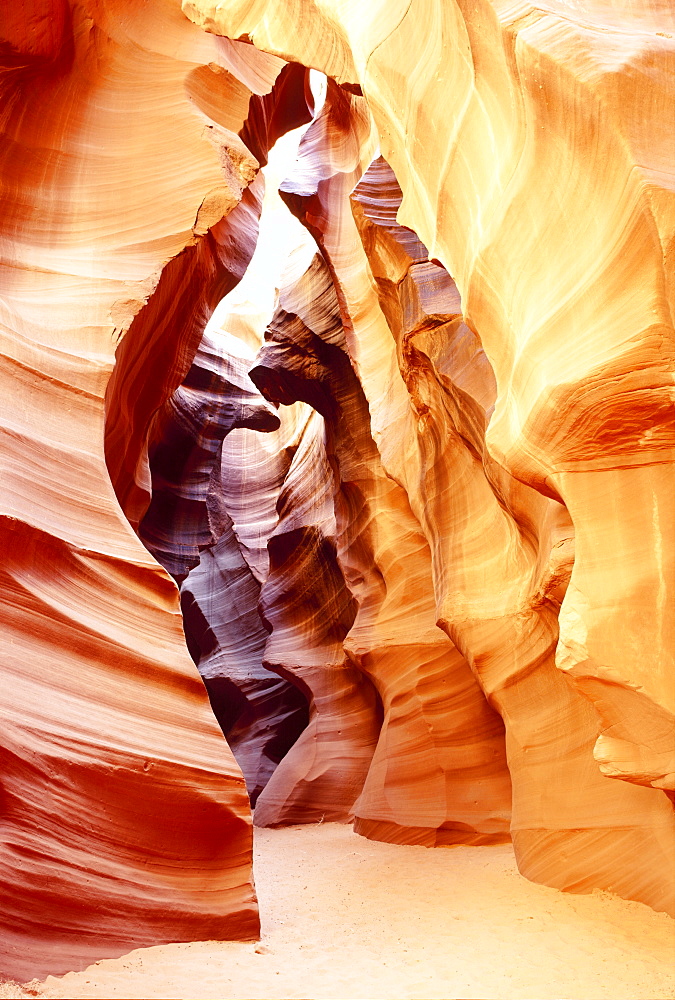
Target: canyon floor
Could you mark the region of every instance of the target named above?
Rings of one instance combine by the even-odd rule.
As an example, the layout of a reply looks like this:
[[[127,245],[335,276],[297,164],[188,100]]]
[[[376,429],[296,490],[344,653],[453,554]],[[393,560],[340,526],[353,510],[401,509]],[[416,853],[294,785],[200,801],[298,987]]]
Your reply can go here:
[[[116,960],[104,960],[81,972],[24,985],[0,983],[0,997],[99,998],[180,998],[230,1000],[237,998],[308,998],[345,1000],[423,998],[498,998],[502,1000],[653,1000],[675,997],[675,921],[642,905],[601,892],[576,896],[528,882],[518,874],[510,845],[432,850],[370,842],[337,823],[256,831],[255,875],[262,916],[262,940],[258,943],[197,942],[136,950]]]

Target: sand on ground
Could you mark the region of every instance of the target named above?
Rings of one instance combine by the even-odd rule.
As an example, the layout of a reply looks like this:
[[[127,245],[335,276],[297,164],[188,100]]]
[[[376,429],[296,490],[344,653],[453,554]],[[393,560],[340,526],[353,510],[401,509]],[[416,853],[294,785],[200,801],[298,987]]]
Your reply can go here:
[[[675,920],[643,905],[602,892],[575,896],[529,882],[518,874],[510,845],[429,849],[370,842],[338,823],[255,831],[255,875],[262,916],[261,943],[201,942],[139,949],[115,960],[103,960],[83,971],[40,983],[0,985],[0,997],[99,998],[206,1000],[296,1000],[403,1000],[407,998],[453,1000],[658,1000],[675,998]]]

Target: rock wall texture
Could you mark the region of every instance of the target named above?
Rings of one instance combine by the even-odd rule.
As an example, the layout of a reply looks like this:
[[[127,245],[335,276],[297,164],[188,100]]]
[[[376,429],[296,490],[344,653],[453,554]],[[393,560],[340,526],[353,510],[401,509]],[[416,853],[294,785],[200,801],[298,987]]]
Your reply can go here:
[[[182,16],[178,3],[119,4],[35,1],[1,10],[2,291],[0,325],[2,370],[0,526],[3,547],[1,620],[3,629],[0,971],[17,979],[63,971],[145,944],[200,938],[254,937],[259,926],[251,875],[251,816],[243,778],[210,712],[205,691],[185,647],[176,588],[133,533],[112,488],[105,460],[132,522],[137,523],[149,498],[146,452],[148,424],[188,370],[210,309],[243,272],[254,246],[259,192],[255,178],[266,141],[306,117],[303,70],[285,71],[281,60],[252,52],[239,79],[235,74],[240,46],[208,37]],[[290,87],[295,95],[288,105],[277,98]],[[104,456],[105,390],[109,442]]]
[[[281,290],[279,307],[250,376],[267,398],[286,403],[301,398],[323,415],[326,428],[325,450],[329,464],[325,477],[335,518],[336,558],[353,599],[349,617],[331,609],[331,602],[313,581],[313,593],[324,634],[329,623],[342,676],[369,678],[379,694],[385,712],[381,730],[370,698],[356,708],[346,692],[330,699],[354,720],[335,725],[343,740],[352,732],[370,749],[359,787],[364,786],[353,810],[357,831],[388,840],[432,845],[452,842],[485,843],[508,836],[511,790],[505,759],[503,725],[489,706],[461,654],[435,626],[430,552],[403,490],[386,475],[371,435],[367,402],[348,358],[337,297],[328,267],[319,256],[301,280]],[[313,754],[327,748],[332,760],[341,755],[356,763],[360,756],[355,745],[340,755],[337,747],[325,748],[321,736],[314,736]],[[312,147],[315,131],[326,123],[318,118],[303,141]],[[316,561],[326,576],[332,554],[328,552]],[[304,574],[304,580],[322,578],[317,568]],[[321,118],[332,115],[330,93]],[[304,613],[309,600],[305,596],[299,609]],[[292,752],[297,757],[303,748],[299,743]],[[301,506],[297,499],[290,509],[294,512]]]
[[[673,511],[673,131],[666,125],[672,100],[673,12],[664,3],[587,4],[583,17],[560,3],[519,4],[416,1],[358,7],[326,3],[287,7],[284,17],[268,3],[218,6],[197,0],[183,6],[196,23],[321,69],[358,98],[348,98],[306,154],[304,175],[289,187],[289,203],[306,202],[306,220],[334,271],[350,355],[368,400],[373,434],[388,474],[404,486],[432,551],[437,616],[505,720],[514,798],[513,835],[522,871],[550,884],[579,889],[599,884],[672,911],[673,899],[662,872],[672,870],[673,812],[666,793],[673,790]],[[426,244],[425,260],[366,261],[357,251],[341,201],[368,159],[368,112],[403,193],[397,217]],[[439,295],[435,261],[441,262],[457,284],[458,302],[429,322],[423,297]],[[377,235],[365,206],[354,205],[363,237],[391,249],[391,233]],[[484,356],[492,368],[496,393],[475,386]]]
[[[238,673],[242,686],[221,691],[221,713],[258,802],[255,822],[274,824],[350,816],[365,836],[431,845],[512,837],[520,867],[529,878],[580,892],[602,887],[673,913],[674,844],[675,452],[675,134],[672,129],[675,17],[669,0],[538,0],[376,0],[366,5],[324,0],[168,0],[29,0],[0,12],[1,199],[0,404],[3,670],[0,790],[0,973],[26,979],[160,941],[255,936],[259,925],[251,877],[251,814],[243,777],[217,725],[185,643],[175,583],[141,543],[137,531],[183,585],[186,620],[196,620],[191,648],[212,688]],[[196,355],[214,305],[242,278],[255,246],[263,188],[259,169],[276,137],[311,118],[305,65],[331,77],[325,106],[306,134],[282,195],[321,251],[307,274],[283,287],[252,377],[266,399],[291,406],[280,417],[256,395],[254,418],[224,385],[233,412],[219,410],[178,503],[175,441],[164,480],[156,458],[195,409]],[[309,726],[274,771],[265,718],[283,732],[285,708],[265,700],[293,690],[308,698]]]
[[[275,826],[297,822],[347,821],[353,817],[354,805],[365,779],[378,735],[380,722],[377,696],[371,684],[347,660],[343,643],[357,609],[337,557],[332,475],[326,448],[323,416],[310,410],[282,483],[277,504],[279,519],[269,541],[269,575],[261,590],[261,611],[271,632],[264,654],[265,666],[289,679],[306,695],[310,708],[309,725],[279,766],[257,803],[254,819],[256,826]],[[251,374],[262,372],[258,365]]]
[[[280,417],[257,391],[247,374],[255,355],[243,342],[223,331],[212,333],[206,330],[186,378],[154,418],[149,456],[152,500],[139,526],[139,537],[180,586],[184,629],[188,647],[205,683],[213,711],[244,774],[253,806],[276,766],[307,725],[307,703],[300,690],[264,669],[262,659],[268,634],[258,613],[260,587],[241,550],[227,502],[227,487],[235,472],[223,458],[223,441],[235,427],[268,432],[280,429]],[[249,517],[264,522],[264,513],[256,502],[249,483],[246,496]],[[247,452],[238,459],[241,467],[251,470],[252,458]]]

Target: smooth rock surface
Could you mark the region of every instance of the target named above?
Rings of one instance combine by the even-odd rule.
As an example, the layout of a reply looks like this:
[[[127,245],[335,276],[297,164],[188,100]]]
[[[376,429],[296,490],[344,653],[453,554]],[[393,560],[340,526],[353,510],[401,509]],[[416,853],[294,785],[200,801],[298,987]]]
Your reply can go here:
[[[675,685],[675,476],[675,133],[672,128],[675,17],[670,0],[411,0],[301,0],[149,0],[31,0],[0,15],[1,172],[0,423],[3,663],[0,792],[0,973],[23,978],[71,969],[136,946],[168,941],[255,936],[259,923],[251,876],[251,815],[242,775],[217,727],[184,641],[176,587],[135,535],[154,497],[149,453],[161,444],[162,410],[186,378],[212,310],[243,275],[255,247],[264,188],[259,171],[275,138],[311,117],[307,65],[329,74],[326,104],[302,142],[298,163],[282,187],[286,201],[318,243],[327,298],[315,290],[316,270],[284,291],[259,363],[261,389],[276,402],[306,401],[324,418],[297,410],[263,464],[247,516],[245,475],[221,478],[222,530],[246,582],[244,617],[253,622],[256,589],[271,631],[265,663],[309,693],[312,728],[261,796],[261,823],[353,814],[367,836],[424,843],[503,836],[512,780],[512,833],[519,869],[533,880],[577,892],[603,888],[675,914]],[[243,451],[254,465],[264,451],[249,439]],[[192,560],[206,536],[185,539]]]
[[[582,8],[555,0],[537,2],[409,0],[368,5],[312,4],[299,21],[291,5],[281,17],[275,4],[184,0],[184,11],[208,31],[251,38],[259,48],[299,59],[363,94],[374,117],[382,152],[393,168],[404,193],[398,221],[411,226],[457,281],[468,326],[478,333],[495,372],[498,392],[487,438],[490,453],[519,480],[566,504],[577,530],[576,565],[562,612],[556,665],[593,704],[601,721],[594,754],[605,775],[673,791],[675,617],[671,613],[675,575],[673,467],[675,440],[673,317],[675,206],[675,138],[671,125],[675,14],[667,0],[633,0],[626,4],[592,0]]]
[[[135,537],[111,487],[106,460],[134,521],[140,517],[149,479],[144,454],[148,421],[186,372],[202,331],[179,319],[210,309],[204,281],[221,267],[212,296],[243,271],[255,240],[255,177],[260,163],[237,135],[284,68],[281,60],[251,52],[248,86],[230,72],[232,46],[207,37],[184,18],[177,3],[68,4],[36,2],[2,15],[3,54],[2,101],[3,244],[0,366],[2,371],[0,523],[3,543],[2,825],[0,853],[0,970],[22,978],[70,969],[141,944],[200,938],[255,937],[259,926],[251,873],[251,817],[243,778],[213,718],[201,681],[186,651],[176,588]],[[169,328],[153,325],[169,297],[176,306]],[[104,398],[107,386],[108,448],[104,457]],[[120,338],[115,379],[109,382]],[[191,278],[192,293],[179,286]]]
[[[313,4],[299,21],[268,3],[215,5],[207,0],[185,0],[184,11],[207,30],[250,37],[259,48],[304,60],[364,97],[366,110],[354,99],[308,157],[320,182],[297,191],[314,197],[329,176],[362,170],[373,119],[382,153],[394,170],[403,195],[396,221],[409,225],[456,282],[465,323],[493,370],[496,396],[482,401],[484,446],[475,450],[476,407],[457,404],[458,393],[439,382],[433,342],[419,374],[396,346],[398,324],[377,309],[365,258],[358,258],[337,190],[332,200],[312,198],[307,227],[322,234],[336,280],[350,354],[368,399],[373,434],[388,473],[405,486],[433,553],[437,618],[469,662],[507,723],[508,763],[514,783],[514,836],[521,869],[532,877],[565,888],[607,887],[673,912],[674,831],[672,806],[661,789],[672,790],[673,694],[675,551],[673,544],[673,264],[675,139],[669,122],[675,18],[667,3],[636,0],[627,6],[592,1],[583,15],[561,3],[445,2],[430,0],[369,5]],[[557,618],[568,566],[570,518],[575,534],[574,568]]]
[[[304,524],[308,496],[312,507],[323,479],[336,542],[313,567],[300,558],[303,600],[295,614],[300,623],[305,608],[313,607],[323,634],[331,628],[334,647],[331,660],[316,674],[303,670],[308,689],[317,691],[330,666],[362,693],[372,682],[383,705],[382,732],[373,699],[365,700],[350,720],[353,698],[333,690],[329,699],[321,692],[322,702],[343,707],[344,717],[336,727],[344,741],[357,725],[372,748],[361,778],[362,792],[352,810],[357,831],[381,839],[432,846],[447,843],[487,843],[508,837],[511,793],[501,720],[490,708],[461,654],[435,626],[430,551],[404,491],[387,476],[370,433],[367,402],[347,356],[337,297],[327,265],[318,255],[303,277],[280,290],[280,306],[272,320],[251,377],[268,399],[285,403],[300,399],[313,405],[326,421],[324,472],[316,458],[306,467],[303,493],[285,498],[292,527]],[[320,581],[335,558],[353,608],[348,619],[340,616]],[[324,746],[325,736],[314,734],[314,745],[307,744],[311,728],[293,750],[294,759],[300,755],[356,759],[357,751]],[[331,111],[329,100],[303,140],[311,148]],[[283,520],[269,544],[272,557]],[[295,558],[286,541],[285,566]],[[273,631],[269,646],[281,644]]]

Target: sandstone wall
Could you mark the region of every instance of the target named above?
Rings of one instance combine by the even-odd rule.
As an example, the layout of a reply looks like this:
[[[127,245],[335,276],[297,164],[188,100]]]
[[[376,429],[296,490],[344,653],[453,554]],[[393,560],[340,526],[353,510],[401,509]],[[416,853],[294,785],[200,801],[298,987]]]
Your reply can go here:
[[[265,653],[267,664],[308,690],[318,763],[313,771],[301,743],[270,788],[260,822],[293,822],[333,802],[369,836],[429,843],[504,835],[509,776],[513,783],[512,833],[521,870],[533,879],[576,891],[604,887],[675,913],[668,873],[673,866],[675,574],[673,349],[675,139],[672,127],[675,18],[669,0],[589,0],[582,11],[562,0],[379,0],[366,5],[317,0],[178,1],[32,0],[1,12],[2,296],[0,300],[3,627],[0,972],[22,979],[159,941],[254,936],[259,926],[251,878],[251,818],[242,775],[219,731],[185,646],[176,587],[135,535],[153,497],[148,452],[159,443],[162,407],[184,381],[214,305],[242,277],[255,245],[262,192],[258,171],[274,138],[310,117],[304,65],[331,76],[327,105],[306,136],[284,197],[318,242],[335,302],[323,315],[311,295],[283,301],[258,367],[278,374],[265,392],[312,403],[327,423],[302,440],[268,494],[280,503],[267,576],[262,530],[237,541],[272,630]],[[288,563],[323,582],[309,616]],[[303,484],[328,464],[332,475],[312,510]],[[349,734],[339,731],[344,684],[354,699]],[[305,662],[290,649],[304,628],[314,658]],[[321,620],[318,608],[331,607],[337,631]],[[300,343],[299,370],[287,360]]]
[[[395,312],[411,305],[389,301],[389,315],[377,316],[367,264],[357,256],[337,191],[322,199],[327,176],[342,173],[346,191],[364,157],[345,155],[352,149],[368,142],[363,110],[354,105],[316,140],[317,179],[298,184],[302,195],[312,194],[306,225],[322,234],[336,279],[350,353],[367,396],[374,435],[388,473],[405,486],[432,550],[438,619],[466,657],[506,721],[510,769],[515,782],[513,830],[522,871],[552,884],[580,888],[599,883],[663,908],[674,906],[661,874],[672,867],[673,814],[663,790],[672,791],[673,703],[673,492],[673,132],[667,124],[673,58],[673,13],[664,3],[590,4],[582,17],[561,4],[443,3],[427,0],[361,7],[322,3],[289,7],[282,17],[267,3],[215,5],[187,0],[184,10],[207,30],[250,37],[261,49],[305,60],[366,99],[384,155],[403,190],[397,221],[410,226],[457,283],[465,331],[449,315],[445,335],[491,363],[497,395],[473,404],[443,360],[448,349],[424,329],[397,331]],[[571,524],[575,535],[574,568],[558,615],[559,587],[570,564]],[[425,282],[407,280],[404,297]]]
[[[253,53],[241,80],[232,73],[237,46],[210,38],[186,20],[177,4],[31,2],[2,10],[1,146],[3,243],[0,354],[2,372],[0,517],[3,546],[2,821],[0,971],[18,979],[62,971],[145,944],[200,938],[254,937],[259,926],[251,875],[251,818],[243,779],[209,709],[205,691],[185,647],[176,588],[135,536],[116,499],[105,460],[135,523],[149,500],[145,437],[153,414],[187,372],[210,308],[244,270],[255,242],[260,137],[287,127],[266,98],[283,68],[281,60]],[[108,446],[104,457],[104,398],[108,386]],[[302,108],[293,100],[290,121],[302,120]]]
[[[595,0],[579,16],[558,0],[519,4],[426,0],[348,6],[328,3],[288,4],[281,17],[270,3],[214,5],[203,0],[184,0],[184,11],[208,31],[251,38],[258,47],[299,59],[365,95],[384,153],[404,191],[398,221],[410,225],[456,280],[469,326],[478,333],[497,377],[498,394],[488,433],[489,452],[518,479],[567,505],[577,530],[577,559],[563,613],[557,664],[595,705],[603,725],[595,753],[604,773],[658,788],[671,786],[671,752],[673,616],[666,614],[674,579],[671,547],[673,428],[673,134],[670,122],[674,16],[667,0],[634,0],[622,5]]]

